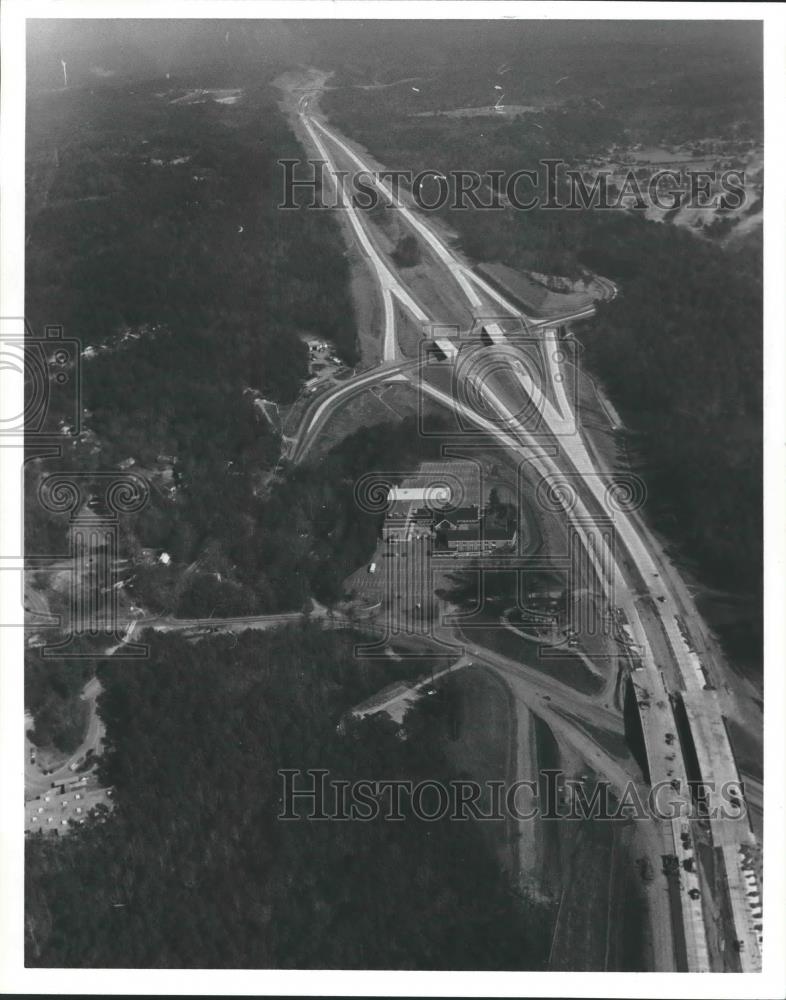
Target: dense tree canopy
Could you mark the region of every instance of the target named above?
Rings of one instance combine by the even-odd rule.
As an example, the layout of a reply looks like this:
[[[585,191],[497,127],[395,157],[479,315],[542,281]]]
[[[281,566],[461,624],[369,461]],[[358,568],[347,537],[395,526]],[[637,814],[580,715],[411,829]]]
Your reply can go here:
[[[373,720],[349,724],[343,736],[335,729],[344,711],[404,671],[393,662],[359,661],[352,654],[353,637],[304,626],[190,645],[176,636],[150,636],[151,658],[137,664],[109,660],[98,672],[106,688],[99,705],[107,726],[108,748],[101,765],[102,775],[115,788],[113,813],[97,817],[59,842],[34,838],[27,843],[28,963],[41,966],[305,968],[538,969],[545,962],[549,925],[543,905],[518,898],[507,888],[478,831],[472,823],[422,820],[351,822],[280,821],[282,786],[279,768],[327,768],[332,779],[447,779],[452,775],[440,745],[440,726],[413,724],[413,738],[402,741],[394,724]]]

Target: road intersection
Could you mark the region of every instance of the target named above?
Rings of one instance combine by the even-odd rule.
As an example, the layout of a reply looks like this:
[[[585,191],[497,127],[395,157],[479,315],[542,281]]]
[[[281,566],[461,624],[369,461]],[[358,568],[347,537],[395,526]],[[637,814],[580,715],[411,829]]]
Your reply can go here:
[[[583,432],[570,395],[570,374],[559,330],[594,314],[594,305],[536,320],[478,275],[425,220],[387,187],[354,149],[308,109],[308,98],[301,98],[299,120],[313,147],[335,172],[337,152],[370,176],[443,271],[445,284],[469,306],[479,332],[485,312],[500,313],[536,342],[542,364],[534,374],[512,336],[483,349],[495,364],[484,374],[466,374],[471,391],[461,398],[431,378],[423,360],[404,358],[397,337],[394,303],[401,305],[427,336],[432,328],[446,326],[443,316],[430,316],[376,243],[371,225],[337,184],[338,200],[377,282],[384,308],[381,363],[308,401],[295,432],[284,440],[283,460],[296,464],[305,460],[326,424],[339,409],[377,384],[402,381],[498,443],[546,484],[586,556],[582,581],[611,620],[617,615],[632,641],[626,649],[620,644],[620,660],[626,659],[647,749],[647,782],[672,784],[687,813],[693,809],[687,781],[692,774],[678,732],[674,706],[682,707],[702,780],[716,787],[709,800],[709,825],[716,866],[723,870],[725,901],[717,907],[730,913],[724,955],[711,954],[707,925],[709,906],[702,903],[710,881],[702,871],[692,821],[654,822],[646,835],[657,852],[675,859],[679,873],[672,886],[681,916],[672,929],[655,948],[667,968],[677,967],[682,959],[688,971],[708,971],[732,964],[747,972],[761,968],[760,938],[745,894],[751,877],[743,868],[743,849],[756,844],[749,825],[720,817],[720,787],[740,782],[724,719],[736,708],[735,695],[724,682],[715,644],[677,570],[666,557],[631,498],[610,489],[610,475]],[[609,686],[592,698],[543,672],[474,643],[456,642],[456,630],[439,628],[439,639],[453,641],[458,658],[445,672],[471,662],[487,665],[505,679],[516,699],[545,720],[559,739],[566,742],[619,791],[632,779],[629,768],[598,743],[587,726],[623,735],[620,706],[609,707]],[[179,620],[164,616],[134,620],[133,630],[181,631],[195,640],[208,635],[278,627],[305,619],[300,613],[239,618]],[[328,627],[380,629],[376,622],[315,607],[308,617]],[[90,747],[97,750],[102,735],[95,707],[96,687],[87,692],[91,711]],[[536,430],[519,416],[531,403],[540,417]],[[27,792],[42,793],[42,778],[30,773]],[[54,777],[73,777],[69,760]],[[598,523],[613,522],[611,535],[598,530]],[[616,295],[616,286],[604,281],[608,299]],[[396,711],[412,699],[397,694]],[[468,337],[458,339],[459,357]]]
[[[420,376],[416,388],[477,426],[532,465],[541,477],[570,486],[564,514],[581,538],[598,584],[610,606],[621,610],[636,647],[633,673],[636,689],[649,706],[641,714],[651,782],[670,777],[686,789],[689,772],[680,749],[665,738],[676,731],[673,702],[683,701],[703,780],[718,789],[739,778],[721,711],[722,707],[711,680],[714,675],[707,644],[700,646],[693,637],[707,632],[683,584],[675,583],[676,569],[665,562],[651,535],[641,530],[642,518],[624,496],[609,494],[608,481],[585,442],[568,397],[556,328],[592,314],[592,309],[535,322],[474,273],[430,228],[381,181],[373,180],[417,236],[422,239],[475,311],[485,306],[478,290],[529,331],[541,332],[547,384],[533,387],[506,347],[488,347],[517,373],[519,398],[513,398],[510,380],[492,376],[474,388],[497,418],[492,420]],[[738,821],[710,818],[713,845],[722,850],[740,967],[745,971],[760,968],[760,944],[739,888],[745,884],[738,860],[740,846],[750,842],[753,834]],[[685,828],[677,822],[664,832],[665,850],[680,861],[680,898],[687,965],[691,971],[708,971],[712,968],[694,854],[686,845]],[[327,153],[326,143],[341,151],[355,166],[375,178],[367,163],[337,134],[308,112],[305,104],[300,117],[310,134],[318,129],[320,153]],[[518,420],[522,394],[531,397],[540,389],[536,402],[548,439],[549,449]],[[608,517],[610,496],[613,504],[614,547],[593,529],[599,518]],[[350,390],[324,399],[310,425],[311,431]],[[716,815],[721,800],[711,799],[710,816]],[[410,379],[416,369],[410,367],[396,372]],[[385,359],[389,357],[389,329],[385,330]],[[360,215],[348,202],[349,215]],[[363,388],[375,380],[369,374]]]

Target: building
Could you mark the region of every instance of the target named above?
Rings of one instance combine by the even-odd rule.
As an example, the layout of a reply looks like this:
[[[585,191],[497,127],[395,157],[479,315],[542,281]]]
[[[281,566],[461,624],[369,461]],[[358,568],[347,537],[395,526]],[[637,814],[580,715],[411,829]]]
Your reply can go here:
[[[419,502],[423,503],[430,502],[445,505],[449,504],[451,497],[450,487],[438,485],[434,486],[420,487],[394,486],[389,491],[387,500],[391,503],[410,503]]]
[[[442,485],[424,487],[403,485],[390,488],[388,496],[389,507],[382,531],[383,539],[391,542],[406,541],[414,538],[431,536],[435,511],[450,505],[451,495],[450,487]]]
[[[442,532],[467,530],[473,525],[479,524],[481,519],[481,512],[478,504],[472,504],[465,507],[458,508],[447,513],[438,521],[434,525],[435,531]]]
[[[485,512],[475,505],[452,511],[434,524],[435,542],[435,551],[439,550],[454,553],[489,552],[501,547],[515,544],[517,533],[514,525],[510,523],[502,525],[489,522]]]
[[[514,522],[512,517],[507,519],[497,510],[487,512],[484,507],[479,467],[475,462],[424,462],[416,474],[388,491],[388,509],[382,529],[382,538],[391,545],[423,538],[434,541],[433,552],[482,552],[515,542],[516,532],[506,521]]]
[[[447,543],[448,551],[460,553],[487,552],[515,544],[517,535],[516,530],[493,526],[484,526],[482,521],[477,524],[447,531],[444,535]]]

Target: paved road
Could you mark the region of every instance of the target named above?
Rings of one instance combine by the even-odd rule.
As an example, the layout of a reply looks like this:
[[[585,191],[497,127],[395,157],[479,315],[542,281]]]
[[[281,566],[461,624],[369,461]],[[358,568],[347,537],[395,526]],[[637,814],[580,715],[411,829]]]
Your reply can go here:
[[[346,194],[341,185],[336,185],[336,192],[346,215],[362,248],[366,255],[381,289],[385,316],[383,360],[389,362],[395,361],[399,354],[395,330],[395,321],[393,303],[394,297],[409,311],[416,321],[423,323],[428,322],[428,317],[420,305],[384,262],[371,241],[361,220],[360,214]],[[331,170],[335,170],[334,160],[314,128],[318,123],[302,112],[300,119],[310,138],[322,158],[327,161]]]
[[[406,306],[417,321],[424,324],[436,321],[429,317],[382,258],[365,226],[362,213],[339,191],[342,207],[367,257],[380,289],[385,309],[385,322],[382,365],[373,371],[357,376],[315,400],[301,420],[299,428],[288,443],[288,459],[297,463],[306,456],[316,436],[338,407],[343,405],[358,393],[399,374],[416,370],[419,366],[417,361],[401,362],[396,338],[391,296],[395,296]],[[445,265],[473,308],[478,311],[485,303],[475,289],[480,288],[490,300],[499,304],[513,315],[523,318],[527,330],[559,326],[571,321],[592,316],[596,307],[590,306],[542,319],[526,316],[482,278],[444,246],[440,238],[405,205],[398,201],[403,217],[426,242],[438,260]],[[322,157],[335,169],[335,162],[325,144],[315,130],[335,145],[360,169],[369,169],[352,149],[321,122],[307,113],[308,101],[303,99],[300,106],[300,119],[310,138]],[[386,199],[393,201],[392,189],[371,172],[372,179]],[[609,298],[616,294],[616,287],[605,279]]]
[[[338,407],[345,404],[374,385],[393,379],[418,368],[418,362],[409,360],[393,364],[384,363],[373,370],[356,376],[314,400],[309,406],[301,419],[299,427],[289,441],[288,459],[296,464],[304,459],[322,429]]]
[[[652,546],[652,538],[640,531],[640,519],[629,516],[624,507],[615,511],[615,533],[622,554],[594,550],[597,539],[587,539],[586,550],[601,582],[623,610],[634,639],[643,673],[636,681],[646,694],[656,696],[663,691],[664,677],[660,665],[665,657],[670,663],[669,679],[674,689],[684,691],[704,780],[732,780],[738,775],[722,720],[717,697],[706,690],[707,668],[701,661],[684,617],[700,621],[693,607],[686,608],[686,589],[674,582],[675,569],[662,563],[659,550]],[[558,461],[540,460],[540,470],[556,477],[563,469],[574,475],[576,494],[575,513],[566,512],[578,530],[579,517],[607,512],[606,486],[580,433],[569,433],[574,417],[565,390],[565,377],[556,358],[556,337],[546,331],[543,342],[550,391],[535,402],[558,447]],[[503,430],[485,421],[485,429],[520,453],[531,449],[532,439],[517,419],[521,399],[512,405],[510,386],[499,387],[493,379],[476,387],[503,421]],[[481,301],[473,285],[473,276],[429,227],[402,204],[398,211],[444,264],[474,307]],[[652,732],[648,748],[652,778],[669,773],[687,774],[679,749],[667,754],[653,744],[664,732],[676,729],[669,706],[652,714],[653,722],[645,722],[645,734]],[[691,968],[708,969],[708,958],[701,906],[688,903],[683,892],[683,909]],[[319,121],[315,126],[362,170],[368,167],[354,151]],[[725,845],[739,837],[739,830],[717,822],[712,825],[714,842]],[[455,410],[456,402],[434,387],[421,383],[422,389]],[[532,395],[532,385],[520,370],[518,384],[524,395]],[[748,944],[748,936],[739,916],[735,914],[736,934]],[[488,286],[483,290],[506,308],[510,306]],[[757,960],[756,947],[745,950],[754,967]],[[680,858],[679,830],[675,830],[674,853]],[[648,591],[652,599],[645,605],[636,595]],[[736,872],[729,871],[728,880],[733,895]],[[509,309],[512,315],[521,315],[518,310]],[[610,297],[617,289],[609,286]],[[677,757],[676,764],[665,757]],[[532,317],[522,317],[528,324]]]
[[[704,674],[692,636],[706,640],[706,631],[676,570],[665,562],[639,517],[620,511],[614,522],[623,553],[606,559],[587,543],[588,558],[599,579],[613,588],[614,599],[622,607],[638,647],[643,670],[636,682],[649,694],[661,689],[664,680],[658,663],[666,658],[674,662],[671,677],[688,694],[699,739],[702,768],[723,777],[737,773],[720,725],[718,697],[706,698]],[[538,322],[524,315],[456,257],[434,232],[405,205],[398,206],[403,217],[442,262],[473,308],[483,304],[477,288],[531,328],[544,329],[544,358],[548,380],[546,388],[534,401],[553,438],[558,458],[541,457],[533,464],[544,475],[557,476],[566,469],[578,475],[576,504],[566,514],[576,524],[605,507],[604,485],[594,460],[580,434],[567,433],[574,418],[565,389],[565,378],[556,357],[557,340],[548,329],[593,314],[593,307]],[[476,646],[468,652],[506,676],[512,687],[525,693],[529,702],[539,698],[538,711],[561,737],[572,744],[603,774],[618,785],[630,779],[626,770],[563,712],[607,729],[619,727],[619,713],[609,712],[553,679]],[[350,222],[380,284],[386,311],[383,366],[342,384],[308,408],[290,452],[293,461],[301,460],[335,408],[379,381],[398,376],[411,377],[418,363],[398,363],[391,299],[396,297],[420,323],[429,322],[427,315],[377,253],[357,214],[340,192]],[[532,398],[539,389],[519,366],[514,350],[503,346],[495,350],[514,375],[502,382],[493,378],[476,386],[504,424],[493,423],[426,382],[419,382],[421,389],[450,408],[464,407],[463,414],[518,454],[531,453],[532,436],[517,419],[522,396]],[[209,634],[214,629],[237,631],[247,628],[270,628],[302,619],[298,614],[184,621],[162,618],[139,621],[138,627]],[[333,143],[361,169],[368,169],[354,151],[321,123],[302,113],[301,122],[323,158],[332,162],[323,138]],[[702,944],[702,907],[688,904],[683,894],[684,917],[694,940],[689,943],[692,968],[706,968],[706,938]],[[56,774],[73,777],[67,765],[101,740],[100,722],[94,710],[95,688],[84,696],[92,698],[91,727],[79,752]],[[673,721],[669,710],[655,715],[655,741]],[[635,595],[645,587],[654,597],[646,615]],[[651,771],[658,776],[663,747],[651,755]],[[729,846],[732,838],[725,827],[712,832]],[[343,628],[349,620],[332,618],[332,623]],[[676,767],[682,775],[686,768],[679,760]],[[58,776],[46,776],[46,787]],[[328,621],[324,612],[312,616]]]
[[[442,242],[424,222],[399,199],[396,204],[400,213],[407,222],[426,243],[437,258],[449,271],[466,296],[471,306],[476,307],[482,306],[483,302],[468,279],[465,266],[458,261],[455,256],[448,251]],[[319,131],[340,149],[359,170],[368,171],[368,167],[352,149],[332,131],[328,129],[317,119],[313,117],[310,120]],[[394,201],[394,194],[391,186],[380,180],[372,170],[370,178],[379,191],[390,201]],[[426,316],[423,321],[429,321]]]
[[[500,438],[518,453],[524,448],[529,451],[529,440],[525,430],[517,421],[518,408],[508,408],[495,392],[492,385],[480,384],[475,388],[488,399],[494,410],[504,418],[504,430],[477,414],[463,413],[494,436]],[[437,236],[406,207],[399,205],[399,209],[406,220],[445,264],[452,276],[466,294],[471,306],[478,307],[482,302],[474,287],[470,273],[441,242]],[[564,385],[555,384],[552,390],[552,398],[556,398],[557,408],[545,397],[538,399],[535,405],[541,410],[550,429],[557,435],[565,432],[565,423],[573,417],[564,406]],[[361,169],[368,169],[366,164],[344,143],[318,122],[317,127],[327,136]],[[457,401],[423,382],[421,388],[451,408],[458,409]],[[587,551],[601,580],[605,580],[607,568],[599,563],[593,549],[588,544]],[[517,378],[525,397],[532,394],[533,385],[520,369]],[[706,968],[704,957],[699,947],[697,957],[691,948],[692,968]],[[631,605],[627,610],[629,619],[638,617],[635,606]],[[581,453],[574,448],[574,468]],[[549,365],[552,384],[562,381],[553,379],[553,366]],[[549,471],[553,474],[559,472],[559,466],[553,465]],[[614,573],[622,580],[619,570],[615,564]],[[531,323],[531,317],[521,317],[527,323]],[[700,928],[695,937],[699,940],[702,936]],[[515,371],[517,361],[510,364]],[[689,923],[691,913],[685,912]],[[511,310],[513,315],[521,315],[515,310]],[[686,911],[693,909],[684,903]],[[502,349],[499,354],[510,354]],[[492,289],[486,288],[487,295]]]

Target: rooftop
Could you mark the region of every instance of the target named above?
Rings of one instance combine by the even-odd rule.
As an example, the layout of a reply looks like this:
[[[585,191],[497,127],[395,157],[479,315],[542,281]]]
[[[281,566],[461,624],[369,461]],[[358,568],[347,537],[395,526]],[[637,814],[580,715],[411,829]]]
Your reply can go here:
[[[388,496],[389,502],[429,502],[435,504],[445,505],[449,503],[451,498],[451,491],[450,486],[439,485],[415,487],[395,486],[390,489]]]

